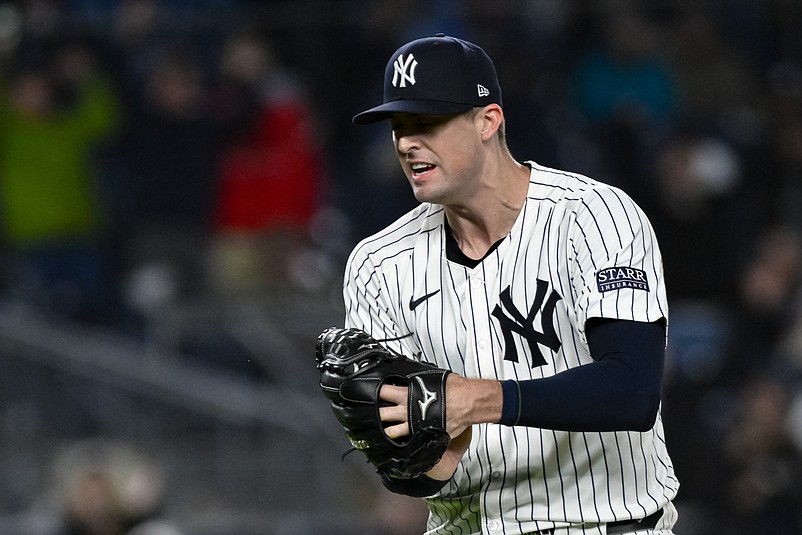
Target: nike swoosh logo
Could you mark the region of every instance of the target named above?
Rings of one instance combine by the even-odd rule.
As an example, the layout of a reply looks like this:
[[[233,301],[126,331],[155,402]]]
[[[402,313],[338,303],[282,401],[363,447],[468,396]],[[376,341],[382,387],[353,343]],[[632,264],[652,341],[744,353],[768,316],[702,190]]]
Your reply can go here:
[[[440,292],[440,288],[428,294],[422,296],[416,299],[411,298],[409,303],[409,307],[410,311],[414,311],[419,305],[431,297],[435,295]]]

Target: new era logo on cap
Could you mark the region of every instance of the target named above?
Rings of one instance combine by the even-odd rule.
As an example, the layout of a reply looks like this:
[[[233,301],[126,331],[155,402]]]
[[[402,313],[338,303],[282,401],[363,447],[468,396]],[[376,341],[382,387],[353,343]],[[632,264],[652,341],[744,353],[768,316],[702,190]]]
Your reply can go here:
[[[385,69],[384,84],[384,103],[354,116],[353,121],[358,124],[370,123],[380,121],[395,113],[410,113],[430,115],[454,115],[493,103],[501,105],[501,92],[493,62],[485,52],[476,45],[458,38],[438,34],[436,36],[414,40],[400,47],[391,57]]]

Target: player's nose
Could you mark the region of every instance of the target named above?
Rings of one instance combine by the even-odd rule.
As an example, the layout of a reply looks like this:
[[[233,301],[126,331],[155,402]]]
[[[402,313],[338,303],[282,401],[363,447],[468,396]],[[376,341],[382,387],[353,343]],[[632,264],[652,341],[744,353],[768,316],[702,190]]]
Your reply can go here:
[[[408,154],[420,148],[419,138],[415,135],[410,133],[400,133],[395,136],[396,140],[396,147],[399,153]]]

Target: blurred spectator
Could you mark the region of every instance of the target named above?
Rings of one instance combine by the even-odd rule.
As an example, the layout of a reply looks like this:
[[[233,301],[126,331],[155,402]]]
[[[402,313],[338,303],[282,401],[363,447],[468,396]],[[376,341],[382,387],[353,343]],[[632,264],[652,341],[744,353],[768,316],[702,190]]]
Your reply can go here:
[[[309,248],[309,226],[325,198],[326,187],[320,142],[311,110],[303,94],[282,66],[265,38],[255,33],[234,32],[224,41],[218,66],[219,78],[213,97],[213,111],[218,122],[236,127],[222,152],[214,208],[214,240],[212,273],[218,289],[251,291],[292,282],[292,261]]]
[[[655,144],[671,131],[675,121],[679,104],[676,75],[660,53],[660,33],[657,24],[644,8],[622,7],[614,8],[609,6],[600,10],[595,28],[602,33],[598,48],[586,45],[587,49],[575,66],[572,81],[577,109],[588,122],[588,129],[604,160],[604,170],[599,172],[608,181],[624,187],[638,200],[643,199],[644,189],[648,187],[644,180]]]
[[[75,443],[58,454],[54,463],[54,496],[59,513],[60,524],[53,535],[129,535],[140,534],[179,535],[177,528],[162,518],[165,494],[166,475],[162,467],[130,445],[102,439],[93,439]]]
[[[754,143],[755,128],[749,129],[749,118],[754,118],[758,111],[755,107],[759,105],[757,98],[760,79],[748,53],[726,40],[723,28],[714,21],[713,16],[702,5],[679,13],[671,40],[673,46],[667,49],[672,67],[677,74],[681,95],[683,120],[697,131],[711,135],[723,135],[727,140]]]
[[[13,61],[19,51],[19,45],[23,36],[23,15],[17,6],[11,3],[0,4],[0,64],[7,66],[9,62]]]
[[[63,44],[40,62],[20,64],[9,71],[5,85],[0,119],[0,188],[2,207],[2,236],[10,254],[10,286],[14,293],[44,310],[76,319],[92,321],[107,320],[115,301],[110,280],[110,269],[103,247],[105,214],[100,199],[95,166],[97,151],[108,138],[117,124],[119,110],[115,94],[96,61],[93,50],[85,43],[73,41]]]
[[[670,121],[675,117],[677,103],[675,75],[656,51],[660,43],[655,23],[645,14],[630,7],[619,10],[607,9],[602,11],[598,21],[602,37],[601,47],[587,52],[578,65],[576,75],[577,102],[583,114],[593,123],[628,122],[636,125],[642,123],[653,126]]]
[[[739,303],[733,307],[733,316],[736,320],[737,342],[731,352],[729,373],[734,377],[751,376],[763,372],[781,369],[789,365],[781,360],[781,343],[788,339],[793,326],[802,313],[802,286],[802,240],[798,231],[790,227],[775,227],[764,230],[740,276]]]
[[[348,215],[353,234],[350,240],[377,230],[390,222],[391,214],[400,213],[399,206],[411,207],[416,204],[406,181],[392,165],[385,166],[387,153],[378,149],[390,134],[385,124],[356,129],[350,120],[366,100],[373,100],[382,94],[381,80],[352,82],[373,66],[379,69],[384,67],[387,57],[407,32],[414,31],[414,19],[425,18],[424,1],[388,0],[384,2],[346,2],[344,6],[352,20],[360,20],[358,25],[331,25],[322,36],[319,54],[320,64],[312,68],[316,82],[310,88],[319,91],[318,101],[323,103],[319,117],[325,127],[326,157],[331,173],[329,178],[333,185],[330,194],[333,203]],[[359,61],[347,62],[339,58],[358,57]],[[366,196],[374,200],[370,203],[358,202]]]
[[[802,458],[794,446],[787,427],[789,392],[785,384],[775,379],[758,377],[749,381],[740,393],[734,424],[720,444],[720,449],[724,463],[723,476],[720,481],[719,527],[724,532],[735,535],[744,535],[762,532],[778,535],[797,535],[802,532],[802,495],[798,492],[802,485]]]
[[[643,203],[661,240],[669,296],[675,303],[690,300],[706,300],[717,306],[729,305],[735,299],[736,273],[721,266],[733,265],[738,259],[738,250],[743,238],[740,221],[751,208],[743,204],[739,194],[742,180],[742,165],[736,151],[726,142],[717,138],[674,135],[659,145],[652,167],[655,181]],[[642,181],[648,185],[647,176]]]
[[[789,95],[782,97],[778,95],[773,103],[778,107],[776,117],[771,126],[771,160],[775,166],[768,169],[773,173],[771,184],[767,185],[760,181],[756,188],[765,187],[769,199],[766,216],[763,221],[767,223],[777,223],[790,225],[802,232],[802,157],[802,69],[794,67],[795,72],[785,73],[786,76],[798,78],[794,80],[787,80],[787,84],[797,84],[796,88],[788,87],[784,91],[800,91],[801,93],[793,97]]]
[[[127,297],[134,310],[141,311],[198,290],[203,284],[203,251],[211,230],[217,165],[221,142],[218,129],[209,116],[208,85],[202,65],[192,48],[176,47],[165,50],[147,73],[145,82],[110,158],[112,171],[118,178],[113,204],[115,208],[115,225],[120,243],[123,271],[128,282]]]
[[[122,97],[127,107],[136,107],[138,94],[146,83],[147,76],[170,43],[169,37],[162,27],[167,23],[157,0],[120,0],[113,13],[109,31],[105,34],[111,70],[114,76]]]

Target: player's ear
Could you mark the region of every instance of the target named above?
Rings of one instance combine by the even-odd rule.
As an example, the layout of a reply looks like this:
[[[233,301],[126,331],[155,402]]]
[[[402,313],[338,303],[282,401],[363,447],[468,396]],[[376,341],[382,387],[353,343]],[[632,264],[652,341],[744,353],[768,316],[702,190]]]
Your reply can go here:
[[[490,104],[480,109],[476,115],[477,123],[480,127],[480,133],[483,141],[487,141],[494,136],[500,127],[503,121],[503,112],[501,108],[498,104]]]

